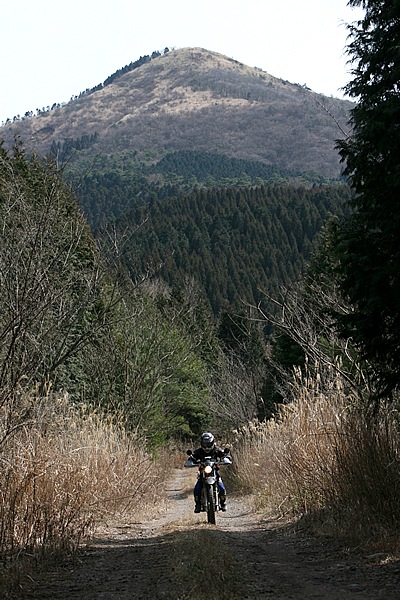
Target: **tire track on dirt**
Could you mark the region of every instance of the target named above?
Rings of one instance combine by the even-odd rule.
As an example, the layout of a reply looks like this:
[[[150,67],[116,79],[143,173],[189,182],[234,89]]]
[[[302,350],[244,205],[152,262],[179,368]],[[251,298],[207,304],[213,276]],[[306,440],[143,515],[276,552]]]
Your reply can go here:
[[[309,599],[340,600],[352,599],[367,600],[400,600],[400,563],[383,561],[381,557],[349,556],[329,543],[324,543],[307,535],[290,522],[284,523],[277,520],[264,520],[253,512],[249,503],[242,499],[228,496],[228,512],[217,514],[217,526],[205,524],[205,513],[193,514],[192,492],[194,481],[193,471],[177,469],[167,490],[168,502],[162,514],[146,522],[125,521],[121,524],[110,526],[98,532],[90,545],[82,550],[76,558],[54,566],[23,585],[19,597],[25,600],[103,600],[160,599],[255,600],[272,598],[276,600]]]

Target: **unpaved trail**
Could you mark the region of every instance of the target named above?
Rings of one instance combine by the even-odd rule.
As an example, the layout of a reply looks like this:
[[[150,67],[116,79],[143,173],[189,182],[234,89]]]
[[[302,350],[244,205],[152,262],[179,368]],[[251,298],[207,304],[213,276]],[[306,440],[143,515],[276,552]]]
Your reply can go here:
[[[244,600],[275,599],[280,600],[307,599],[342,600],[350,599],[371,600],[400,600],[400,564],[379,554],[368,556],[350,556],[330,544],[321,542],[303,533],[290,524],[263,520],[248,509],[242,500],[230,498],[227,513],[217,513],[217,526],[206,525],[204,513],[193,514],[192,488],[194,483],[193,470],[178,469],[168,491],[168,507],[162,516],[144,523],[128,522],[105,529],[97,535],[88,548],[83,549],[78,558],[37,574],[34,580],[22,586],[20,598],[27,600],[64,600],[193,599]]]

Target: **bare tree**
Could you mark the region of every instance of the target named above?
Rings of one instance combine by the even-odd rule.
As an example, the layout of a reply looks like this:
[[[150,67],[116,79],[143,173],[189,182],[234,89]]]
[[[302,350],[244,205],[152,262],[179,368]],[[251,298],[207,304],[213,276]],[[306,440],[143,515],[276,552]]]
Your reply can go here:
[[[12,157],[1,149],[0,160],[0,408],[4,417],[3,437],[7,437],[18,426],[29,419],[30,408],[26,394],[42,387],[55,376],[58,367],[64,363],[86,343],[95,330],[103,321],[109,304],[114,300],[112,290],[107,297],[104,291],[104,273],[96,248],[84,219],[80,214],[69,191],[52,168],[44,165],[37,159],[28,160],[17,146]]]
[[[275,306],[274,310],[269,311],[259,305],[258,309],[262,317],[280,331],[283,331],[302,348],[308,360],[310,369],[313,363],[325,366],[336,371],[353,391],[359,395],[369,394],[371,389],[371,383],[368,376],[368,365],[361,362],[358,354],[352,345],[351,340],[340,337],[335,328],[333,319],[328,316],[334,312],[345,313],[352,310],[335,290],[333,285],[325,286],[310,278],[294,285],[290,289],[282,289],[280,298],[268,298],[269,307]]]
[[[254,370],[251,371],[238,357],[231,353],[223,354],[221,353],[215,373],[215,377],[210,386],[212,391],[213,401],[210,405],[210,411],[213,415],[216,426],[220,433],[227,433],[257,418],[258,414],[258,403],[263,400],[257,396],[255,383],[254,380],[256,376]],[[261,380],[262,375],[261,370],[258,374]]]

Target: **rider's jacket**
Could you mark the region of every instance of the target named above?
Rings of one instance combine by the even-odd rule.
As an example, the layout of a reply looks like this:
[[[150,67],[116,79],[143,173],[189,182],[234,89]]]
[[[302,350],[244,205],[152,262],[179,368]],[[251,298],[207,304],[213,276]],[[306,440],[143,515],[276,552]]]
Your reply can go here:
[[[196,461],[203,461],[206,456],[210,456],[212,459],[219,458],[224,458],[226,455],[223,450],[223,449],[217,446],[214,446],[213,450],[209,453],[204,450],[200,447],[193,451],[191,458],[192,458]]]

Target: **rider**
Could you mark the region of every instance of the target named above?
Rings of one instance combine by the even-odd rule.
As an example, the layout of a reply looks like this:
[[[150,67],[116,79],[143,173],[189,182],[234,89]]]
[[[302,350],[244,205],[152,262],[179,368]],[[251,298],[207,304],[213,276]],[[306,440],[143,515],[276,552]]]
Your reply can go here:
[[[219,447],[215,443],[215,439],[212,433],[206,432],[201,435],[201,446],[191,454],[190,460],[195,463],[204,460],[205,457],[211,457],[212,459],[229,457],[226,451]],[[200,477],[199,477],[194,488],[194,493],[195,507],[194,512],[198,514],[201,510],[201,495],[202,481]],[[218,474],[218,482],[220,506],[222,511],[226,511],[226,489],[220,476]]]

